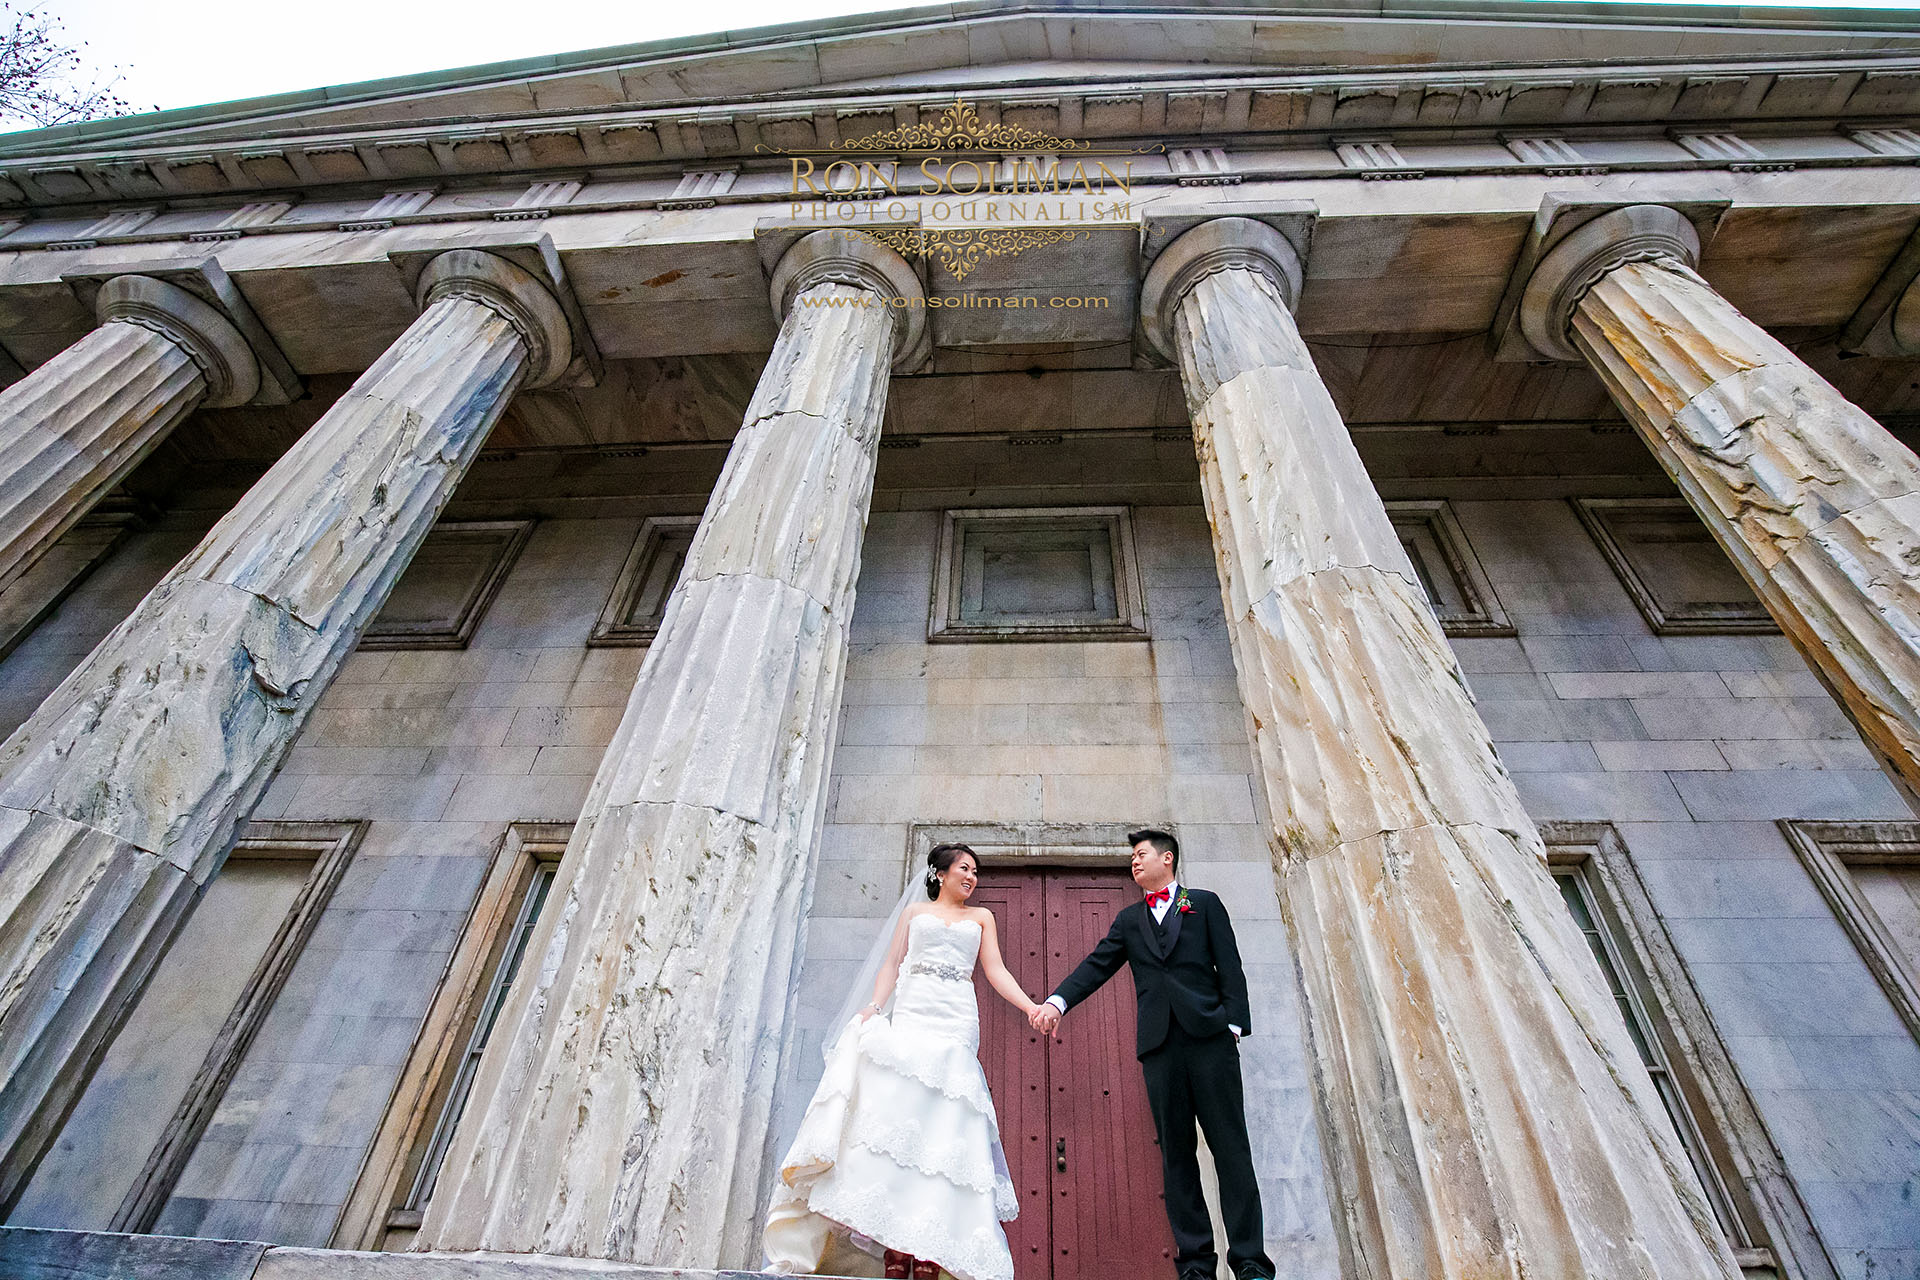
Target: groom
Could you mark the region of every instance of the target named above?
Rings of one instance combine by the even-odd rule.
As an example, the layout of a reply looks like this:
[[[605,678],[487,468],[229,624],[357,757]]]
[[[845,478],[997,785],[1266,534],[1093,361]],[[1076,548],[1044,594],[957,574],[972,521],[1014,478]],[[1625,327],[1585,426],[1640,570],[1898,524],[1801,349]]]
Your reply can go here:
[[[1066,1011],[1090,996],[1125,964],[1131,964],[1138,1006],[1137,1050],[1162,1153],[1166,1208],[1177,1250],[1178,1280],[1212,1280],[1218,1274],[1217,1255],[1197,1162],[1196,1122],[1204,1130],[1217,1170],[1231,1266],[1238,1280],[1274,1277],[1275,1267],[1264,1251],[1261,1207],[1247,1133],[1237,1044],[1251,1030],[1247,986],[1227,911],[1216,894],[1177,883],[1178,842],[1167,832],[1150,829],[1130,833],[1132,875],[1146,898],[1119,911],[1106,937],[1031,1017],[1034,1028],[1051,1036]]]

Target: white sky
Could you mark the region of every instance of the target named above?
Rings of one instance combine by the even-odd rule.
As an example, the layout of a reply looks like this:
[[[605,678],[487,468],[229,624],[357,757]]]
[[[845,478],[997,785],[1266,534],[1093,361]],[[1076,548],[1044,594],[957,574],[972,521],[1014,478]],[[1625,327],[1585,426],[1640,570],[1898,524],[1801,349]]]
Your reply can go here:
[[[52,0],[41,7],[62,19],[69,43],[87,42],[84,53],[94,68],[120,68],[119,94],[136,110],[188,106],[420,72],[686,35],[904,7],[903,0],[535,0],[308,0]],[[1915,5],[1856,1],[1844,7],[1899,9]],[[1843,7],[1833,0],[1797,0],[1800,7]]]

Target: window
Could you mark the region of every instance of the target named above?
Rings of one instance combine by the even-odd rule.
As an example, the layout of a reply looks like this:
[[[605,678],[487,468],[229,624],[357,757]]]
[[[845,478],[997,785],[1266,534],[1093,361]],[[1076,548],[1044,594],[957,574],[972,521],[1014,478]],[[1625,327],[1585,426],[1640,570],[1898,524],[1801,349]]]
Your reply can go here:
[[[1789,821],[1781,823],[1801,860],[1894,1007],[1916,1037],[1920,1037],[1920,824],[1893,822],[1859,823],[1825,823]]]
[[[1692,509],[1681,499],[1621,499],[1575,498],[1574,507],[1655,634],[1713,634],[1771,632],[1778,630],[1764,607]]]
[[[1744,1274],[1752,1280],[1814,1280],[1835,1274],[1788,1175],[1613,827],[1605,823],[1544,822],[1551,869],[1568,910],[1591,948],[1628,1030]]]
[[[554,878],[559,862],[542,860],[535,868],[530,882],[522,893],[519,908],[500,961],[496,964],[472,1030],[407,1197],[402,1209],[421,1211],[435,1186],[448,1144],[469,1098],[475,1071],[516,974]]]
[[[362,649],[464,649],[499,589],[530,534],[533,520],[440,522],[428,534],[363,637]]]
[[[1449,504],[1443,500],[1392,501],[1385,504],[1394,527],[1446,635],[1450,637],[1503,637],[1516,635]]]
[[[1135,639],[1147,637],[1146,617],[1128,509],[1121,507],[948,510],[943,526],[929,621],[929,640]]]
[[[647,517],[587,643],[594,646],[638,646],[650,644],[663,620],[668,600],[681,575],[700,519],[696,516]]]
[[[1556,866],[1553,873],[1569,910],[1599,963],[1624,1022],[1660,1096],[1668,1118],[1679,1135],[1724,1232],[1739,1245],[1746,1244],[1740,1224],[1729,1203],[1727,1192],[1706,1153],[1699,1130],[1675,1083],[1666,1057],[1650,1028],[1650,1019],[1639,995],[1624,980],[1618,942],[1601,926],[1592,884],[1585,864]]]
[[[411,1050],[365,1164],[331,1241],[335,1248],[399,1251],[410,1244],[443,1168],[448,1147],[466,1107],[482,1055],[531,942],[571,832],[572,823],[513,823],[504,835],[474,909]]]
[[[142,1233],[154,1229],[224,1093],[270,1010],[364,831],[363,823],[254,822],[248,825],[220,870],[203,890],[7,1219],[11,1225]]]

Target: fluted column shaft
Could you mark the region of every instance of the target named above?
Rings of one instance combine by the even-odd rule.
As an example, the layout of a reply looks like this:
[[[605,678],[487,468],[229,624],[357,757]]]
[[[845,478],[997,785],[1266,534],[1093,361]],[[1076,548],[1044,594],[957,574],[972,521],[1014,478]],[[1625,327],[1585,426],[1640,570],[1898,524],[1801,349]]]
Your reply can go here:
[[[440,257],[428,268],[428,305],[417,321],[142,601],[0,749],[0,1200],[16,1194],[183,914],[212,875],[333,675],[385,598],[531,364],[527,317],[484,291],[540,287],[496,258],[464,251]],[[566,330],[557,306],[542,293],[526,311]],[[478,285],[460,269],[477,267]]]
[[[566,853],[511,995],[495,1027],[414,1249],[531,1252],[697,1267],[755,1265],[758,1203],[771,1176],[767,1132],[825,799],[860,554],[899,314],[875,302],[902,289],[849,272],[817,272],[792,303]]]
[[[1587,289],[1571,312],[1570,338],[1779,625],[1838,699],[1862,734],[1914,793],[1920,793],[1920,458],[1674,257],[1620,264]]]
[[[206,379],[184,350],[163,334],[116,320],[99,327],[0,394],[0,457],[8,460],[7,476],[0,480],[0,591],[10,584],[204,398]]]
[[[1271,265],[1294,252],[1274,231],[1249,223],[1190,232],[1200,247],[1163,250],[1188,263],[1148,277],[1187,391],[1242,696],[1250,712],[1291,933],[1302,973],[1322,1134],[1350,1278],[1380,1280],[1545,1276],[1602,1280],[1739,1275],[1604,984],[1548,874],[1542,843],[1494,751],[1445,639],[1287,306],[1299,275]]]
[[[204,403],[235,404],[250,398],[259,385],[259,369],[244,339],[217,310],[178,287],[148,277],[120,277],[108,282],[97,300],[101,326],[0,394],[0,457],[8,464],[0,478],[0,592],[12,584],[68,529],[195,408]]]

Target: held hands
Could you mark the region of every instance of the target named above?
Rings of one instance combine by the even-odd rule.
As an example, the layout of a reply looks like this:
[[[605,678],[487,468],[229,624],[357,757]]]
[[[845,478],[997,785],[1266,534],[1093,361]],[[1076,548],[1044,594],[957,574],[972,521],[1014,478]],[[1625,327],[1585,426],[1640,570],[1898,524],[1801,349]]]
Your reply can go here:
[[[1032,1027],[1043,1034],[1050,1036],[1054,1034],[1061,1020],[1061,1012],[1052,1003],[1043,1003],[1036,1006],[1029,1014],[1029,1022]]]

